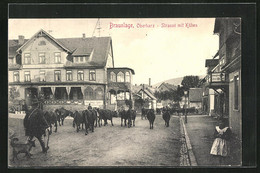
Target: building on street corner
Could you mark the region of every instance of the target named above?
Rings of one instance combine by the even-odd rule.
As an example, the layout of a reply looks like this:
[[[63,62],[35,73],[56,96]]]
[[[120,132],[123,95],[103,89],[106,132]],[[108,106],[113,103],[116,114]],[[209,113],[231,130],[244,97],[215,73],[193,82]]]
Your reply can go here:
[[[206,67],[208,67],[208,75],[204,79],[203,87],[204,99],[203,106],[206,102],[208,103],[207,107],[209,113],[213,113],[220,117],[227,119],[232,130],[237,137],[241,139],[242,133],[242,113],[241,76],[241,18],[215,18],[214,34],[219,35],[219,49],[215,56],[211,59],[206,59]],[[214,100],[212,94],[214,91]],[[212,105],[214,105],[214,109],[212,109]]]
[[[71,108],[72,104],[74,108],[83,109],[89,104],[95,107],[116,109],[118,104],[120,105],[122,101],[132,98],[132,87],[131,89],[133,75],[135,74],[133,69],[127,67],[115,68],[114,63],[112,41],[112,37],[93,37],[87,38],[84,33],[81,38],[62,38],[56,39],[44,30],[40,30],[29,39],[25,39],[20,35],[18,40],[9,40],[9,52],[8,56],[9,78],[9,89],[14,88],[19,93],[16,99],[25,100],[26,104],[30,104],[31,98],[35,98],[43,97],[45,108],[53,109],[57,107]]]

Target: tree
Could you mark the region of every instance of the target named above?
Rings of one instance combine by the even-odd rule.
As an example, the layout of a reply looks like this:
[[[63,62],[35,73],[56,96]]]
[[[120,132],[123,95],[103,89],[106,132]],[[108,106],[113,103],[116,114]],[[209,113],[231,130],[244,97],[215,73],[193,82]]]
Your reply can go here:
[[[199,78],[198,76],[194,76],[190,75],[192,76],[184,76],[183,80],[182,80],[181,84],[185,90],[189,90],[191,88],[196,88],[198,86],[199,82]]]
[[[174,92],[174,96],[173,100],[178,103],[182,100],[182,96],[184,95],[184,88],[179,86],[178,84],[177,90]]]

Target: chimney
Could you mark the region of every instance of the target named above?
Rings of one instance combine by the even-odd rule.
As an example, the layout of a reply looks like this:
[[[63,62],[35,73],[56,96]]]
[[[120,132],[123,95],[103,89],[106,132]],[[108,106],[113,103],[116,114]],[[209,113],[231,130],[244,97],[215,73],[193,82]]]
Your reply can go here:
[[[82,34],[84,40],[86,38],[85,35],[85,33]]]
[[[149,78],[149,87],[151,87],[151,78]]]
[[[20,35],[18,37],[18,44],[21,45],[24,43],[24,36]]]

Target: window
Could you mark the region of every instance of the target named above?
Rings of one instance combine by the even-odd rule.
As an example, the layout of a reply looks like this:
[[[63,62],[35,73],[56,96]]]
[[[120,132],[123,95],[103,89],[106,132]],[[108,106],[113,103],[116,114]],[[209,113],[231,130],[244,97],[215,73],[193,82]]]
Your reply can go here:
[[[78,81],[83,81],[84,79],[84,74],[83,70],[79,70],[78,73]]]
[[[121,72],[120,71],[117,75],[117,82],[124,82],[124,74]]]
[[[85,90],[85,96],[87,100],[93,100],[94,98],[93,89],[91,87],[87,87]]]
[[[91,81],[95,81],[96,79],[96,75],[95,70],[90,70],[89,73],[89,80]]]
[[[54,77],[55,81],[61,81],[61,71],[60,70],[56,70],[54,73]]]
[[[125,99],[131,100],[130,99],[130,93],[129,92],[125,92]]]
[[[74,63],[85,63],[83,62],[87,61],[87,57],[85,56],[77,56],[79,57],[74,57]]]
[[[69,70],[67,71],[66,72],[66,80],[68,81],[72,81],[72,72],[73,71]]]
[[[127,72],[125,74],[125,82],[130,82],[130,74],[131,73]]]
[[[74,62],[77,63],[78,62],[78,58],[80,57],[74,57]]]
[[[95,90],[96,96],[97,101],[98,100],[102,100],[104,95],[103,94],[103,90],[99,87]]]
[[[112,82],[116,82],[116,74],[113,72],[111,72],[110,75],[110,81]]]
[[[24,72],[25,82],[27,82],[31,81],[30,72],[31,71],[26,71]]]
[[[30,53],[25,53],[24,56],[25,64],[31,64],[31,57]]]
[[[19,72],[18,71],[14,71],[13,74],[14,78],[14,82],[19,82]]]
[[[41,82],[45,82],[46,81],[45,76],[45,71],[40,71],[40,80]]]
[[[45,60],[45,53],[39,53],[39,63],[41,64],[45,64],[46,63]]]
[[[124,100],[125,98],[125,93],[123,91],[119,91],[117,94],[117,99],[120,100]]]
[[[80,62],[84,62],[84,57],[78,57],[80,58]]]
[[[55,62],[56,63],[61,63],[61,53],[60,52],[56,52],[55,54],[54,52]]]
[[[37,44],[40,46],[46,45],[46,42],[42,40],[43,41],[41,41]]]
[[[237,110],[239,109],[239,94],[238,96],[239,88],[239,76],[237,75],[238,76],[234,76],[234,109]]]

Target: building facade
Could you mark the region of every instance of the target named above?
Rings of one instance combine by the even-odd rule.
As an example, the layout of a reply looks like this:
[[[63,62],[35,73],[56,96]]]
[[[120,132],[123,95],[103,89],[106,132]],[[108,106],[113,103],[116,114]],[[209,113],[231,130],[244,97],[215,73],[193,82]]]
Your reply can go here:
[[[201,112],[202,108],[202,88],[190,88],[189,91],[189,107],[193,107],[200,112]]]
[[[241,124],[242,120],[241,81],[241,18],[216,18],[215,23],[214,30],[214,34],[219,34],[219,50],[214,57],[210,60],[206,60],[206,65],[208,68],[208,74],[205,79],[205,86],[210,89],[214,90],[214,109],[215,113],[222,117],[227,119],[231,128],[232,126],[232,130],[241,140],[242,130],[242,126]]]
[[[30,98],[43,98],[45,107],[49,108],[53,108],[61,106],[71,108],[72,106],[84,109],[86,105],[90,104],[95,107],[105,108],[111,104],[110,97],[110,91],[113,87],[112,83],[119,82],[111,80],[110,72],[115,71],[115,72],[122,71],[119,74],[115,73],[116,76],[122,85],[131,86],[132,78],[135,71],[129,68],[114,68],[114,61],[112,45],[112,39],[109,37],[96,37],[86,38],[84,34],[82,38],[67,38],[55,39],[48,33],[43,30],[40,30],[27,41],[21,35],[18,40],[9,40],[9,88],[14,87],[20,93],[18,99],[24,99],[26,104],[30,104]],[[131,94],[131,87],[126,88]]]

